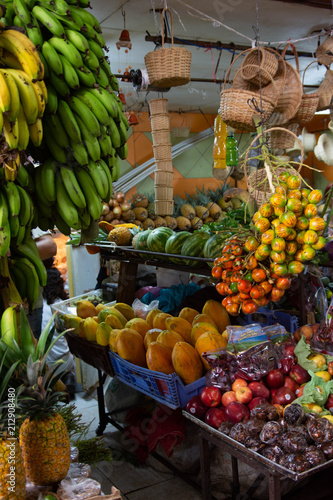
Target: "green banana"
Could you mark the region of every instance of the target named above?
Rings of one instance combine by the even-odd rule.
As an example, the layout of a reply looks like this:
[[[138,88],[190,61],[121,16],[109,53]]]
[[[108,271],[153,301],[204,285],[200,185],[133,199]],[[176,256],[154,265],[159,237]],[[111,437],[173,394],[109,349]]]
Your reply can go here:
[[[81,130],[77,120],[73,112],[69,106],[64,100],[60,100],[58,104],[58,115],[65,129],[67,134],[72,141],[77,142],[81,142],[82,139]]]
[[[101,156],[101,150],[98,138],[92,135],[90,131],[84,122],[77,115],[76,120],[81,132],[82,140],[89,155],[92,160],[97,161]]]
[[[83,101],[95,115],[98,120],[101,124],[106,126],[109,125],[109,120],[110,120],[108,112],[105,107],[100,100],[91,93],[87,89],[77,91],[74,95]]]
[[[27,35],[30,40],[35,44],[37,48],[42,46],[43,42],[43,37],[41,29],[38,21],[33,14],[32,16],[31,14],[31,24],[27,24],[26,27]]]
[[[63,74],[63,67],[58,53],[55,49],[48,41],[44,41],[44,42],[41,49],[42,54],[45,59],[48,66],[49,70],[52,70],[58,77]]]
[[[55,179],[56,173],[56,162],[51,158],[47,158],[42,164],[39,168],[41,169],[40,175],[41,185],[43,189],[43,194],[51,204],[56,201]]]
[[[14,307],[11,306],[6,308],[3,312],[1,319],[1,339],[9,346],[14,346],[14,340],[17,345],[18,341],[18,334],[17,336],[18,329],[16,312]]]
[[[3,229],[7,223],[8,222],[9,210],[7,201],[6,196],[2,193],[4,192],[0,191],[0,229]]]
[[[5,71],[13,76],[19,92],[20,100],[24,113],[27,123],[31,124],[35,122],[38,116],[38,103],[36,94],[29,77],[27,77],[24,71],[18,70],[14,70],[10,68],[6,68],[6,70],[0,69],[1,72]]]
[[[101,132],[99,123],[95,115],[83,101],[72,95],[68,100],[68,104],[74,113],[80,117],[84,122],[89,125],[89,127],[91,134],[98,138]]]
[[[10,182],[6,182],[2,185],[3,193],[4,191],[6,197],[9,214],[13,217],[18,217],[20,210],[21,203],[20,196],[17,186],[15,183],[16,182],[12,182],[8,181]],[[0,192],[0,206],[1,204],[1,190]]]
[[[70,94],[70,89],[69,87],[63,78],[58,77],[50,68],[50,74],[49,78],[52,85],[56,90],[58,94],[59,94],[63,97],[69,96]]]
[[[38,5],[35,5],[32,10],[32,13],[39,22],[46,28],[56,37],[61,37],[65,35],[64,29],[62,25],[54,14],[54,13]]]
[[[57,112],[58,106],[58,94],[55,89],[51,84],[52,83],[48,83],[47,87],[48,91],[48,96],[47,109],[50,114],[54,114]]]
[[[113,74],[111,70],[111,69],[108,58],[106,57],[105,57],[101,60],[100,65],[108,77],[110,83],[110,79],[112,78]]]
[[[99,141],[102,154],[102,156],[107,156],[111,154],[112,148],[112,143],[111,138],[106,127],[103,128],[105,129],[101,128],[102,133],[100,137],[99,136]]]
[[[66,15],[67,11],[69,7],[66,1],[64,0],[38,0],[38,5],[55,12],[61,15]]]
[[[27,150],[26,149],[29,143],[30,137],[29,127],[26,120],[23,109],[24,108],[20,107],[19,112],[17,119],[18,127],[18,142],[17,147],[19,151]]]
[[[0,228],[0,257],[4,257],[7,255],[10,245],[11,240],[10,223],[8,219],[7,218],[7,222],[2,225],[4,226]]]
[[[47,134],[43,137],[45,138],[45,142],[51,154],[56,161],[60,163],[65,164],[66,163],[68,158],[69,158],[69,153],[63,149],[54,141],[54,137],[50,135]]]
[[[20,226],[18,217],[17,216],[15,217],[11,215],[13,214],[9,214],[9,218],[8,219],[9,221],[11,238],[16,238],[18,234]]]
[[[117,153],[120,159],[125,160],[127,158],[128,152],[128,148],[127,143],[124,143],[117,151]]]
[[[65,29],[65,33],[68,40],[75,46],[77,50],[86,54],[87,55],[90,49],[88,41],[82,33],[78,31],[69,29]]]
[[[120,175],[120,169],[118,157],[115,157],[113,160],[112,171],[111,176],[112,174],[112,181],[115,182],[119,179]]]
[[[77,163],[78,163],[82,166],[83,166],[87,164],[89,160],[88,155],[88,153],[83,142],[77,143],[78,142],[71,141],[71,146],[73,155]]]
[[[69,227],[78,230],[81,226],[79,219],[78,212],[76,207],[69,196],[61,178],[57,175],[56,180],[57,206],[57,209],[60,215]]]
[[[100,65],[100,61],[99,60],[93,51],[90,51],[88,48],[88,52],[83,58],[84,63],[88,68],[94,72],[97,71]]]
[[[77,169],[76,176],[83,192],[86,200],[87,206],[88,211],[94,220],[98,220],[101,214],[103,209],[103,205],[100,197],[97,192],[93,181],[89,174],[86,170],[82,169]]]
[[[38,227],[43,230],[45,231],[49,230],[53,230],[54,226],[53,220],[51,220],[51,218],[45,216],[40,213],[38,215]],[[52,217],[54,214],[55,208],[53,208],[53,210]]]
[[[40,286],[46,286],[47,278],[47,272],[44,264],[39,255],[36,243],[31,236],[24,241],[26,242],[12,248],[12,255],[26,258],[33,264],[36,270],[38,277]]]
[[[127,129],[128,131],[130,125],[129,124],[128,120],[124,112],[121,112],[120,115],[120,120],[123,124],[127,132]],[[126,136],[127,138],[127,135]]]
[[[59,38],[56,36],[49,38],[49,43],[54,47],[57,52],[65,56],[68,60],[75,68],[79,68],[83,65],[83,61],[80,53],[73,44],[69,41],[62,38]]]
[[[32,310],[35,305],[39,295],[39,278],[36,270],[34,265],[27,258],[23,257],[16,257],[11,259],[14,266],[18,268],[23,273],[26,278],[27,287],[26,294],[30,310]]]
[[[21,350],[23,354],[25,360],[28,360],[29,356],[32,356],[35,352],[35,345],[34,338],[32,334],[28,320],[23,306],[21,304],[20,313],[20,342]]]
[[[53,13],[56,17],[61,23],[63,25],[70,29],[78,31],[82,31],[84,27],[84,24],[82,20],[76,17],[75,21],[73,17],[69,17],[70,11],[67,15],[61,15],[55,12]]]
[[[70,227],[61,216],[58,211],[58,210],[55,209],[53,216],[55,226],[56,226],[61,233],[67,236],[70,236],[71,232],[71,228]]]
[[[44,69],[44,78],[49,78],[49,66],[41,50],[42,48],[43,47],[39,46],[38,55],[43,65]]]
[[[25,1],[23,0],[13,0],[13,7],[16,14],[22,21],[25,25],[31,23],[31,18],[30,13]]]
[[[107,177],[108,183],[108,191],[106,197],[103,199],[108,202],[111,198],[113,190],[112,181],[111,171],[107,163],[102,159],[101,158],[98,162],[101,167],[103,168],[105,173]]]
[[[77,68],[77,73],[81,84],[88,87],[92,87],[96,82],[96,78],[94,74],[87,66],[83,65],[79,68]]]
[[[99,67],[99,69],[96,73],[96,80],[98,84],[105,88],[107,87],[109,83],[109,79],[102,67]]]
[[[17,267],[13,265],[12,264],[9,268],[10,274],[15,286],[17,289],[22,299],[25,299],[27,296],[27,285],[26,278],[22,270]]]
[[[87,209],[79,209],[78,211],[80,220],[82,225],[82,229],[87,229],[90,225],[91,221],[91,217]]]
[[[109,117],[109,130],[113,147],[117,150],[120,146],[121,148],[121,138],[119,130],[115,122],[112,117]]]
[[[97,192],[102,200],[106,199],[109,189],[109,184],[107,175],[102,166],[97,162],[90,160],[87,166],[87,170],[94,183]]]
[[[43,165],[36,167],[34,176],[35,190],[35,195],[37,199],[38,211],[48,218],[52,215],[52,202],[47,194],[50,188],[51,192],[51,198],[52,196],[52,191],[55,190],[54,186],[49,187],[43,184],[42,177],[43,169]]]
[[[65,129],[62,123],[58,114],[57,113],[53,115],[46,115],[44,119],[46,124],[45,131],[45,136],[48,137],[56,142],[58,146],[65,150],[70,147],[70,141]]]
[[[19,225],[19,229],[17,234],[15,238],[15,243],[18,245],[22,243],[25,236],[25,231],[26,227],[21,225]]]
[[[119,82],[118,78],[114,75],[112,75],[112,77],[110,79],[110,84],[113,91],[118,92],[119,90]]]
[[[96,88],[82,89],[83,90],[89,90],[90,93],[100,100],[103,105],[106,109],[108,113],[113,119],[117,118],[118,114],[119,114],[118,109],[118,105],[114,98],[113,93],[109,93],[107,90],[102,87],[98,87],[100,88]]]
[[[68,61],[66,57],[61,54],[59,54],[63,69],[63,77],[68,86],[73,89],[78,89],[80,86],[80,81],[76,70],[72,64]]]
[[[70,10],[73,17],[75,14],[79,16],[85,25],[90,25],[96,30],[100,32],[101,32],[101,27],[99,22],[95,16],[85,9],[77,6],[71,5]]]
[[[7,72],[3,69],[2,74],[6,82],[10,96],[10,108],[8,111],[8,117],[10,122],[14,122],[17,119],[20,107],[21,107],[20,102],[20,96],[18,88],[12,75]]]
[[[25,167],[22,165],[21,164],[16,177],[16,181],[23,187],[27,187],[28,186],[29,178],[29,174]]]
[[[98,59],[103,59],[105,56],[104,50],[103,49],[95,40],[91,39],[88,40],[90,51],[94,52]]]
[[[86,200],[78,182],[75,175],[74,170],[69,168],[65,166],[61,166],[60,171],[63,183],[69,196],[74,204],[79,208],[86,208]]]

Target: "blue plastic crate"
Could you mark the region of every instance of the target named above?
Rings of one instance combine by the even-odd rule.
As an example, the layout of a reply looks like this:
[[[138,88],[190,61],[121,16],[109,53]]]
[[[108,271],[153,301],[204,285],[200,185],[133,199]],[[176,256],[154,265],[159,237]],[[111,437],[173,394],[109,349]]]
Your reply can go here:
[[[271,310],[264,308],[259,308],[257,312],[253,314],[245,315],[245,324],[249,324],[256,323],[263,327],[273,325],[277,323],[283,326],[289,333],[293,334],[299,327],[298,319],[297,316],[282,312]]]
[[[196,381],[185,386],[179,377],[176,373],[168,375],[137,366],[123,359],[115,353],[110,352],[110,356],[115,375],[123,382],[132,387],[173,409],[185,407],[190,398],[195,395],[199,395],[202,389],[205,385],[205,376]]]

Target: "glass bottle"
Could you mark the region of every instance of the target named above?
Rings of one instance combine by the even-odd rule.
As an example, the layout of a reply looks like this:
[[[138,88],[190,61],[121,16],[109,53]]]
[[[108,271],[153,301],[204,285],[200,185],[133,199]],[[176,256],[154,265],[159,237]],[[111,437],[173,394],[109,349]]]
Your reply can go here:
[[[227,132],[227,128],[226,124],[222,120],[220,114],[218,113],[214,121],[214,133],[213,156],[213,168],[219,168],[226,169],[226,148]]]
[[[229,129],[227,134],[226,147],[226,165],[229,166],[236,166],[238,162],[238,147],[236,138],[234,136],[234,131],[233,129]]]

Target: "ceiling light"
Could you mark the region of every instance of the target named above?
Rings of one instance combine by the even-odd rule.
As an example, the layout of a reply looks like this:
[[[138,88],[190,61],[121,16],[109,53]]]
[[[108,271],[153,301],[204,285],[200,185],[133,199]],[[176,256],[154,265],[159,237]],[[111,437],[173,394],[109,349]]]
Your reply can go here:
[[[125,21],[125,13],[122,9],[122,13],[124,20],[124,28],[121,33],[118,42],[116,42],[117,49],[120,50],[120,48],[123,48],[131,50],[132,49],[132,45],[129,32],[130,31],[126,30]]]

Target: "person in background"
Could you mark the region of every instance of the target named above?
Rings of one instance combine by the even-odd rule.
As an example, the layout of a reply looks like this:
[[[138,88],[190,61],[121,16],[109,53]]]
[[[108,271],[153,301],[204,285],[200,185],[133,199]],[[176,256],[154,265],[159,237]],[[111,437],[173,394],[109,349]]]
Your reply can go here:
[[[38,228],[32,229],[32,236],[37,246],[40,257],[43,262],[55,256],[57,252],[57,245],[49,231],[43,231]],[[36,339],[38,339],[41,333],[42,329],[43,300],[43,288],[40,286],[39,295],[34,308],[27,316],[32,332]]]

